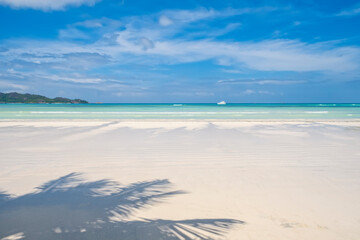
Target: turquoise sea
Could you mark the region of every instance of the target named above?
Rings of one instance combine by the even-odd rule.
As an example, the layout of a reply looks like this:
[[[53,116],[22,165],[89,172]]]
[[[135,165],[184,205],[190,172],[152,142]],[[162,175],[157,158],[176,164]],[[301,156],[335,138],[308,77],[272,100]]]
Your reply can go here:
[[[360,103],[334,104],[325,103],[327,104],[228,104],[224,105],[210,104],[175,104],[170,104],[0,104],[0,119],[360,119]]]

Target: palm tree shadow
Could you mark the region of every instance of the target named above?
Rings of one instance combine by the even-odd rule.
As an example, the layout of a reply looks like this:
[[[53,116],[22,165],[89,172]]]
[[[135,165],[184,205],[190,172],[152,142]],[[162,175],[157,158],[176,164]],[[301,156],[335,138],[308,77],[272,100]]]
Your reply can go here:
[[[162,239],[166,240],[179,239],[212,239],[221,237],[230,228],[236,224],[243,224],[244,222],[231,219],[195,219],[178,221],[146,219],[135,221],[124,220],[138,210],[160,203],[168,197],[185,193],[181,191],[171,191],[171,183],[167,180],[156,180],[144,182],[138,182],[125,186],[109,180],[104,180],[88,182],[83,181],[78,173],[72,173],[48,182],[37,188],[35,192],[16,197],[12,197],[4,192],[0,192],[0,239],[34,239],[38,240],[45,239],[115,239],[129,240],[144,239]]]

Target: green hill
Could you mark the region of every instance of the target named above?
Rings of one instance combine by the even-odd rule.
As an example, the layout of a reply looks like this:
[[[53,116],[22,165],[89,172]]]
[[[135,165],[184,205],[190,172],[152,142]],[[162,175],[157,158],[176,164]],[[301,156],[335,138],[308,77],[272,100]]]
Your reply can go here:
[[[57,97],[52,99],[44,96],[32,94],[21,94],[16,92],[12,92],[10,93],[0,93],[0,103],[70,103],[75,104],[84,103],[88,103],[87,101],[79,99],[70,99],[61,97]]]

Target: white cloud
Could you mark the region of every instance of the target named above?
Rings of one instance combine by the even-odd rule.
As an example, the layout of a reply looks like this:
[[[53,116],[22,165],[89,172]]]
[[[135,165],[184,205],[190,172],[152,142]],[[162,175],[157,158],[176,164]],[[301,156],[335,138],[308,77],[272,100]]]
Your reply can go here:
[[[15,84],[8,81],[1,81],[1,78],[16,79],[32,79],[36,80],[39,79],[55,81],[59,81],[77,83],[97,84],[101,83],[106,81],[100,78],[88,77],[78,73],[68,74],[67,75],[63,74],[51,74],[44,72],[24,72],[16,71],[12,69],[9,69],[6,74],[1,74],[0,72],[0,88],[3,87],[8,87],[15,88],[23,90],[28,88],[27,86],[18,84]]]
[[[75,28],[71,28],[69,29],[63,30],[59,30],[59,37],[62,39],[87,39],[90,37],[82,31],[79,30]]]
[[[129,53],[147,55],[138,60],[142,61],[146,57],[151,59],[151,61],[158,60],[172,63],[187,62],[193,62],[212,59],[217,60],[220,65],[233,66],[243,65],[250,69],[262,71],[295,71],[299,72],[314,71],[320,71],[343,72],[354,70],[359,68],[357,61],[360,56],[360,49],[355,47],[346,47],[324,46],[327,44],[308,44],[295,40],[288,40],[284,39],[255,42],[228,42],[205,39],[196,40],[178,39],[161,39],[155,40],[155,46],[146,52],[142,51],[142,47],[135,44],[133,39],[137,38],[135,31],[127,31],[119,33],[117,40],[120,45],[111,48],[111,52],[116,53],[126,52]],[[102,49],[109,52],[110,48],[105,47]]]
[[[173,24],[178,24],[194,22],[203,20],[207,19],[224,18],[239,15],[249,14],[263,12],[269,12],[278,10],[274,7],[262,7],[258,8],[242,8],[238,9],[230,8],[222,10],[216,10],[212,9],[200,8],[196,10],[166,10],[161,13],[159,20],[159,24],[163,26],[167,26]]]
[[[13,83],[9,81],[0,80],[0,92],[22,92],[29,88],[28,87],[28,86],[23,85],[19,84]]]
[[[208,10],[203,8],[195,11],[191,10],[168,10],[163,12],[164,16],[171,16],[174,22],[179,23],[183,22],[184,23],[189,22],[193,22],[205,19],[212,18],[218,16],[227,16],[234,15],[234,13],[230,14],[231,13],[226,13],[222,11],[216,11],[212,9]]]
[[[251,89],[248,89],[242,92],[242,93],[246,95],[252,95],[256,94],[265,95],[274,95],[275,93],[268,91],[260,90],[256,91]]]
[[[161,16],[160,16],[159,20],[159,24],[162,26],[168,26],[174,23],[173,22],[171,19],[164,15],[163,15]]]
[[[257,93],[254,91],[254,90],[248,89],[243,92],[243,93],[249,95]]]
[[[309,72],[313,71],[335,73],[355,72],[360,70],[360,49],[354,46],[348,47],[340,47],[330,42],[306,43],[299,40],[282,39],[258,41],[238,41],[231,39],[225,40],[211,37],[211,30],[207,31],[202,37],[192,37],[193,32],[196,32],[196,23],[192,23],[193,31],[188,36],[184,30],[188,21],[195,21],[207,18],[228,16],[232,14],[249,13],[250,9],[240,10],[229,9],[222,11],[200,9],[192,11],[162,11],[154,19],[154,15],[126,18],[122,22],[122,31],[117,30],[119,22],[107,19],[88,21],[84,24],[90,27],[108,22],[111,26],[103,33],[103,28],[96,28],[102,33],[98,39],[87,44],[80,44],[61,41],[34,41],[26,40],[12,41],[10,45],[19,47],[10,49],[6,52],[0,53],[7,62],[24,60],[28,61],[32,60],[38,64],[45,62],[51,62],[57,65],[59,69],[68,63],[73,65],[77,68],[84,66],[90,68],[110,63],[132,63],[153,65],[158,64],[173,64],[212,60],[215,64],[230,66],[236,69],[247,69],[259,71],[280,71]],[[158,19],[162,16],[170,16],[174,23],[165,28],[159,25]],[[281,84],[273,80],[262,80],[256,84]],[[204,32],[203,25],[198,27],[198,32]],[[239,26],[233,24],[228,28],[233,28]],[[24,53],[30,55],[30,57],[24,57]],[[106,61],[107,58],[112,60]]]
[[[103,82],[103,80],[99,78],[93,78],[75,77],[65,77],[54,75],[44,75],[43,78],[52,80],[57,81],[61,81],[77,83],[86,83],[95,84]]]
[[[261,90],[259,90],[258,93],[264,95],[273,95],[276,93],[273,92]]]
[[[302,80],[258,80],[252,79],[254,80],[244,79],[228,79],[226,80],[221,80],[217,81],[217,83],[222,84],[240,84],[249,85],[253,84],[260,85],[288,85],[306,83],[306,81]]]
[[[221,65],[245,68],[260,71],[288,71],[303,72],[316,71],[341,73],[359,70],[360,49],[356,47],[339,47],[325,43],[308,44],[300,41],[283,39],[254,42],[247,42],[225,41],[210,39],[189,40],[185,38],[179,39],[163,36],[155,30],[142,31],[142,29],[129,28],[123,31],[115,33],[116,39],[115,45],[101,42],[79,45],[60,42],[34,42],[28,41],[19,43],[22,47],[11,49],[1,55],[9,59],[23,59],[41,62],[57,62],[62,65],[74,54],[78,55],[77,62],[71,63],[76,65],[80,61],[87,65],[89,60],[86,56],[94,55],[99,57],[93,60],[95,65],[102,64],[101,56],[110,56],[113,62],[130,63],[135,62],[143,64],[169,64],[186,63],[207,60],[212,60]],[[24,53],[42,56],[52,56],[41,58],[24,58]]]
[[[128,91],[128,89],[126,89],[122,92],[118,92],[113,95],[120,97],[128,96],[135,97],[141,96],[145,96],[148,94],[145,92],[140,92],[132,91]]]
[[[226,73],[237,74],[244,73],[242,71],[235,69],[222,69],[222,71]]]
[[[167,92],[167,95],[173,96],[188,97],[204,97],[215,96],[215,93],[207,91],[198,90],[200,91],[198,91],[195,89],[188,91],[178,91],[180,90],[173,92]]]
[[[82,5],[93,6],[93,5],[102,0],[0,0],[0,5],[10,6],[10,7],[18,9],[19,8],[29,8],[46,11],[55,10],[62,10],[69,6],[78,6]]]
[[[94,44],[90,48],[95,48],[116,59],[123,58],[126,53],[126,61],[132,61],[155,64],[159,63],[172,64],[208,60],[212,60],[221,65],[239,67],[262,71],[294,71],[298,72],[317,71],[342,72],[352,71],[360,68],[359,64],[360,52],[359,47],[340,47],[326,42],[322,43],[308,44],[298,40],[280,39],[254,42],[250,41],[218,40],[212,36],[220,35],[239,27],[239,23],[229,24],[222,33],[212,29],[205,32],[202,23],[196,32],[196,21],[215,18],[227,17],[235,15],[252,13],[262,11],[270,11],[275,9],[226,9],[221,11],[211,10],[201,8],[196,10],[170,10],[159,13],[157,19],[171,16],[172,24],[164,28],[157,21],[153,21],[153,15],[124,19],[124,30],[112,32],[112,38],[116,39],[117,44],[105,45]],[[182,30],[191,22],[193,31],[188,34]],[[202,34],[202,37],[193,35]]]
[[[355,6],[350,9],[344,10],[336,14],[336,16],[354,16],[360,14],[360,6],[358,5]]]
[[[88,28],[96,28],[103,27],[104,25],[104,23],[102,22],[109,21],[109,19],[105,18],[101,19],[87,20],[86,21],[78,22],[72,25],[79,26],[80,26]]]
[[[67,28],[59,30],[59,37],[69,39],[69,40],[74,39],[90,39],[95,37],[99,38],[101,36],[109,33],[114,31],[118,28],[122,26],[122,22],[120,21],[103,17],[104,18],[86,20],[67,25]]]
[[[144,37],[140,39],[141,45],[142,45],[144,50],[145,50],[149,49],[154,48],[154,43],[149,39],[145,37]]]

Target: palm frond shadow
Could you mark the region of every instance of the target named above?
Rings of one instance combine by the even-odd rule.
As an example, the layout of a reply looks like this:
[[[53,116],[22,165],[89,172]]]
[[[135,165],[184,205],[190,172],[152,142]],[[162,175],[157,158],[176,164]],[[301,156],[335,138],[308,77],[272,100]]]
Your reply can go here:
[[[181,239],[187,240],[194,239],[212,239],[221,237],[228,229],[237,224],[243,224],[244,222],[232,219],[194,219],[177,221],[154,219],[144,219],[136,221],[130,221],[124,220],[140,209],[160,203],[168,197],[185,193],[181,191],[171,191],[171,183],[167,180],[156,180],[144,182],[138,182],[125,186],[109,180],[86,182],[81,179],[81,175],[77,173],[72,173],[48,182],[38,187],[35,192],[17,197],[12,197],[4,192],[0,192],[0,239],[11,236],[15,239],[90,239],[119,239],[126,240],[149,239],[162,239],[166,240]]]

